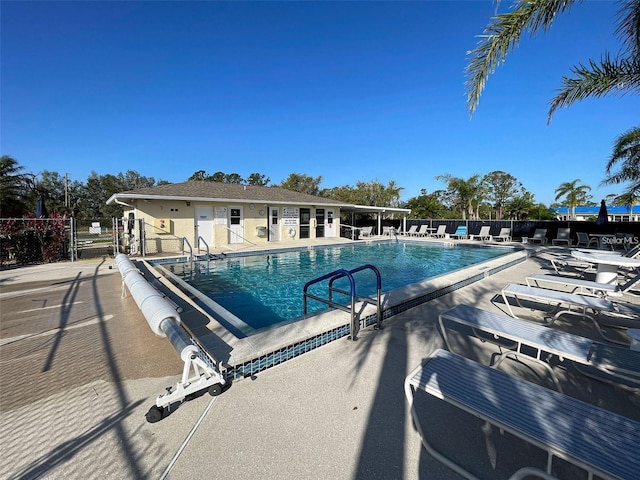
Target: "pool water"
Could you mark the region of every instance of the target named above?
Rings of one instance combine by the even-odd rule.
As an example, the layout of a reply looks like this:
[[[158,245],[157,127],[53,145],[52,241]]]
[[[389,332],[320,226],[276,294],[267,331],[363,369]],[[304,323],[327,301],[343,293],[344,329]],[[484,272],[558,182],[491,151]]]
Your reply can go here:
[[[441,244],[413,243],[400,241],[329,247],[298,251],[228,258],[216,260],[178,263],[164,266],[173,274],[201,292],[254,329],[260,329],[295,319],[303,315],[303,289],[306,282],[339,269],[350,270],[365,264],[373,265],[381,272],[383,293],[495,258],[510,252],[506,249],[481,246],[445,246]],[[372,270],[364,270],[354,274],[357,295],[372,296],[376,294],[376,276]],[[328,281],[312,285],[308,292],[327,299]],[[326,304],[313,300],[308,300],[308,314],[328,309]],[[349,290],[349,281],[343,278],[334,283],[334,287]],[[340,303],[348,304],[349,296],[334,295],[333,300]]]

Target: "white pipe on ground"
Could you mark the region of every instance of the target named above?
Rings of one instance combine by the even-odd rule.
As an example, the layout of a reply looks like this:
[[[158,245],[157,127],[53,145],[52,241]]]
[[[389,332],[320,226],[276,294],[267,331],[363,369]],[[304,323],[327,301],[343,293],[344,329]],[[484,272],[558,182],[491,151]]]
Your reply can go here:
[[[153,332],[160,337],[167,337],[165,330],[170,327],[163,327],[163,323],[174,323],[178,325],[182,322],[179,314],[171,304],[161,293],[148,283],[126,255],[119,253],[116,257],[116,264],[123,277],[123,281],[128,288],[131,294],[144,316]],[[177,351],[182,352],[182,348]]]

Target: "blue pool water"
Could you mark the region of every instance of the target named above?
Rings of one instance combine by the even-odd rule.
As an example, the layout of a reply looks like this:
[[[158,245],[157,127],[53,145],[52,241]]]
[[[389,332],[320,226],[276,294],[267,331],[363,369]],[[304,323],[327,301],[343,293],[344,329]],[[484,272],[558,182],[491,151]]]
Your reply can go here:
[[[503,248],[464,246],[459,245],[452,247],[439,244],[402,242],[386,242],[319,248],[308,250],[227,258],[218,260],[178,263],[163,266],[172,273],[210,298],[254,329],[261,329],[303,316],[303,289],[306,282],[339,269],[350,270],[369,263],[380,271],[382,280],[382,292],[417,283],[423,280],[489,260],[511,252]],[[354,275],[358,295],[376,295],[376,275],[370,270],[363,270]],[[327,281],[311,286],[309,292],[327,299]],[[313,313],[326,309],[327,305],[310,299],[307,313]],[[349,291],[349,280],[341,279],[333,285]],[[347,304],[349,297],[334,295],[334,301]]]

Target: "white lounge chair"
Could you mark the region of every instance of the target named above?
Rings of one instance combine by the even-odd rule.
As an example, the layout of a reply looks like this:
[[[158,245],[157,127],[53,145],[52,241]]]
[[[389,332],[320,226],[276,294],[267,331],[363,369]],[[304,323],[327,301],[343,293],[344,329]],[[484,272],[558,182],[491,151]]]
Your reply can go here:
[[[443,350],[438,350],[405,377],[404,388],[414,425],[427,452],[437,460],[446,465],[463,478],[476,479],[478,475],[466,470],[461,464],[468,463],[469,453],[460,448],[451,450],[460,454],[460,460],[449,457],[432,446],[425,434],[424,421],[439,421],[426,411],[423,415],[419,402],[413,402],[418,390],[445,402],[491,425],[547,452],[546,471],[528,466],[521,468],[509,478],[515,479],[534,478],[553,479],[554,457],[578,466],[587,471],[589,478],[601,477],[609,479],[636,478],[640,468],[640,456],[636,453],[640,440],[640,422],[633,420],[571,397]],[[448,434],[465,438],[463,432],[449,430]]]
[[[533,243],[538,242],[542,245],[546,245],[547,243],[546,232],[547,234],[547,229],[536,229],[533,236],[528,239],[528,242]]]
[[[470,235],[470,239],[473,240],[477,238],[478,239],[483,241],[492,240],[492,237],[490,233],[490,226],[482,226],[479,233]]]
[[[511,228],[506,227],[502,227],[498,235],[492,238],[496,241],[512,242],[511,233]]]
[[[552,239],[552,245],[556,246],[560,244],[565,243],[570,247],[572,243],[570,236],[570,228],[558,228],[557,234],[555,239]]]
[[[627,293],[634,285],[640,281],[640,273],[637,273],[622,285],[614,284],[600,283],[592,281],[555,275],[534,274],[530,275],[525,279],[528,286],[541,286],[539,283],[555,285],[560,285],[572,289],[569,293],[575,293],[599,296],[609,296],[620,297],[623,293]]]
[[[591,321],[602,338],[614,343],[628,345],[630,341],[623,341],[611,337],[605,334],[601,327],[601,323],[605,325],[617,328],[640,328],[640,306],[630,304],[626,302],[613,302],[609,299],[518,284],[509,284],[502,289],[501,295],[510,316],[517,318],[507,297],[513,297],[518,307],[525,308],[521,303],[521,299],[527,299],[536,303],[548,304],[552,309],[545,312],[549,317],[546,325],[550,325],[563,315],[570,316],[577,316]],[[527,308],[531,308],[528,304]]]
[[[444,238],[446,234],[446,228],[447,228],[446,224],[442,224],[438,225],[437,229],[434,233],[428,234],[429,237],[438,238]]]
[[[418,226],[416,225],[411,225],[409,229],[405,232],[402,234],[405,236],[412,236],[417,232],[418,228]]]
[[[492,357],[492,366],[497,367],[505,358],[516,357],[520,360],[524,358],[542,365],[551,375],[560,391],[562,390],[558,379],[543,353],[551,354],[568,361],[580,371],[600,380],[632,390],[640,390],[640,353],[626,348],[607,345],[590,339],[503,315],[486,311],[467,305],[459,305],[439,315],[440,330],[447,349],[453,352],[447,332],[447,324],[454,330],[456,325],[462,325],[471,328],[462,330],[467,334],[471,334],[483,341],[494,343],[500,347],[501,352],[498,357]],[[513,345],[504,351],[505,340]]]
[[[419,229],[415,234],[415,236],[422,237],[427,236],[428,234],[429,226],[426,224],[422,224]]]
[[[459,225],[454,233],[450,235],[451,238],[462,239],[466,239],[467,237],[467,226],[461,225]]]

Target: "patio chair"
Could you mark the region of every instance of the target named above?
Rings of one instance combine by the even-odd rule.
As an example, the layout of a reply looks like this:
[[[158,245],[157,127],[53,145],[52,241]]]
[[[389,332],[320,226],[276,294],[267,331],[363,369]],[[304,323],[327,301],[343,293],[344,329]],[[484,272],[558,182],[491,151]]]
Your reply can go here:
[[[593,244],[597,247],[598,245],[598,239],[594,237],[590,237],[587,233],[580,232],[576,232],[577,238],[577,242],[575,246],[575,247],[579,247],[583,245],[588,248]]]
[[[390,226],[383,226],[383,230],[382,235],[385,236],[391,236],[393,233],[392,229],[394,228]]]
[[[447,349],[453,352],[447,331],[447,324],[453,330],[477,337],[482,341],[492,343],[501,348],[497,357],[492,355],[491,366],[498,367],[505,358],[513,357],[519,360],[525,359],[542,365],[549,373],[561,392],[560,384],[554,370],[548,362],[551,354],[566,360],[579,371],[599,380],[631,390],[640,391],[640,353],[626,348],[611,346],[590,339],[515,318],[483,310],[467,305],[459,305],[440,314],[439,319],[440,331]],[[459,325],[471,328],[456,329]],[[511,344],[505,349],[505,340]]]
[[[437,350],[409,373],[404,382],[405,393],[415,428],[425,449],[431,456],[451,469],[463,478],[478,478],[477,473],[465,470],[470,452],[457,448],[447,450],[456,453],[455,459],[434,447],[425,433],[431,431],[423,427],[423,423],[443,421],[423,406],[424,402],[413,401],[417,395],[428,395],[477,418],[483,422],[547,452],[545,471],[527,465],[513,474],[511,479],[536,478],[553,479],[554,459],[576,465],[587,472],[589,478],[636,478],[640,467],[640,456],[636,453],[640,439],[640,422],[628,418],[484,365],[444,350]],[[464,432],[448,430],[447,434],[463,437]]]
[[[442,224],[438,225],[437,230],[433,233],[428,234],[428,237],[439,238],[444,238],[446,234],[446,224]]]
[[[558,228],[556,238],[552,240],[552,245],[556,246],[560,244],[565,243],[570,247],[572,243],[570,236],[570,228]]]
[[[547,234],[547,229],[536,229],[533,236],[528,239],[528,242],[533,243],[538,242],[542,245],[546,245],[547,243],[546,232]]]
[[[484,241],[489,240],[489,241],[493,238],[490,234],[490,226],[482,226],[479,233],[477,234],[470,235],[470,239],[473,240],[477,238],[478,239]]]
[[[371,237],[372,235],[373,227],[371,226],[365,226],[360,229],[360,236],[363,237]]]
[[[532,286],[541,286],[540,283],[546,284],[550,284],[558,286],[562,285],[566,289],[571,289],[569,293],[577,293],[585,295],[604,296],[610,296],[619,297],[633,288],[634,285],[640,281],[640,273],[637,273],[621,285],[617,284],[601,283],[593,281],[556,275],[534,274],[527,276],[526,281],[527,285]]]
[[[512,242],[511,233],[511,228],[506,227],[502,227],[498,235],[492,238],[496,241]]]
[[[459,225],[453,234],[450,234],[451,238],[462,239],[466,239],[467,237],[467,226],[461,225]]]
[[[521,302],[523,298],[535,303],[543,303],[553,308],[544,312],[548,315],[544,318],[547,326],[551,325],[559,318],[564,315],[581,317],[582,319],[591,321],[602,338],[613,343],[628,345],[629,341],[621,341],[605,334],[601,327],[601,323],[608,326],[620,329],[640,327],[640,306],[630,304],[626,302],[613,302],[609,299],[518,284],[509,284],[500,291],[502,298],[510,316],[517,318],[507,297],[513,297],[518,307],[525,308]],[[526,308],[533,308],[528,304]]]
[[[412,236],[417,232],[418,228],[418,226],[416,225],[411,225],[409,229],[409,230],[406,231],[402,233],[402,235],[407,236]]]
[[[557,255],[549,259],[550,262],[557,275],[562,276],[579,274],[579,276],[583,276],[587,273],[595,273],[595,264],[577,260],[569,255]]]
[[[422,224],[419,229],[415,234],[415,236],[422,237],[427,236],[429,227],[427,224]]]

